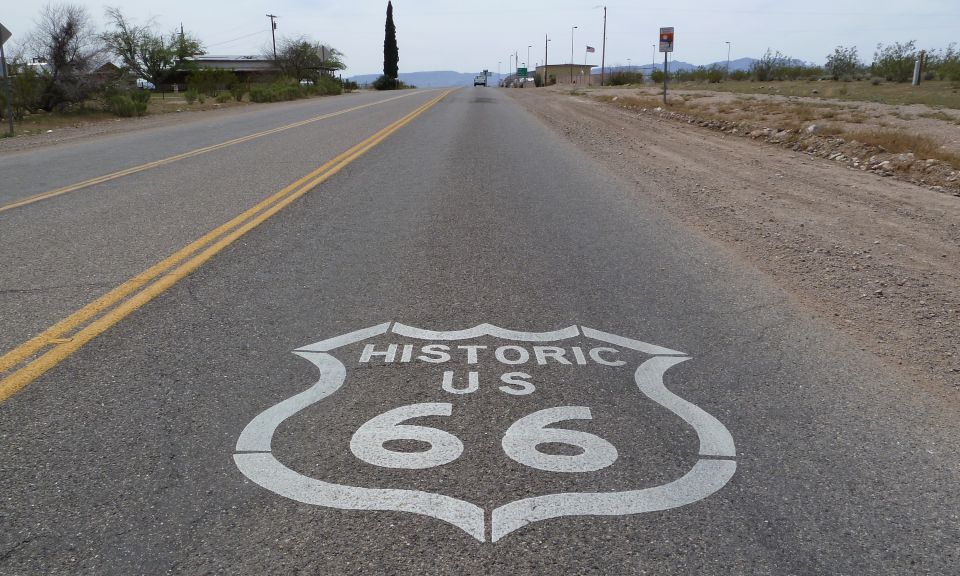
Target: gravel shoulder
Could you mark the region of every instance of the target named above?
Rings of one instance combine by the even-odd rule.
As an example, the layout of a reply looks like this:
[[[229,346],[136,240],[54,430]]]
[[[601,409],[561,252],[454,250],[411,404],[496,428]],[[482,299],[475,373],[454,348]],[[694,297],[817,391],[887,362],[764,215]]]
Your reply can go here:
[[[960,198],[917,185],[843,166],[835,162],[658,115],[641,114],[581,96],[547,90],[510,90],[511,97],[624,180],[636,183],[638,192],[770,275],[808,308],[854,338],[856,342],[911,378],[917,387],[960,388]]]

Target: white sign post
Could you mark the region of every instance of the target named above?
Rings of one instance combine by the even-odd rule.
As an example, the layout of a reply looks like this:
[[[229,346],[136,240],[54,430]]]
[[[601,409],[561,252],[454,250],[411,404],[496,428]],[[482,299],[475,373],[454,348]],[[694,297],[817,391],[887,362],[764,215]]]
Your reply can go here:
[[[4,79],[7,108],[6,112],[8,119],[9,135],[13,137],[14,131],[12,108],[12,97],[11,86],[3,49],[3,46],[13,34],[0,23],[0,73],[2,73]]]

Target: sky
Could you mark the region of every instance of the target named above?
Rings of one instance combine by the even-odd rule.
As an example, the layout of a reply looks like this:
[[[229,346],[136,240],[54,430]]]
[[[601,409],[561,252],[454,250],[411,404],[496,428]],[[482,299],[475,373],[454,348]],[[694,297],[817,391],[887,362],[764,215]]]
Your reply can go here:
[[[769,48],[793,58],[821,64],[837,45],[857,46],[862,59],[869,63],[877,44],[917,40],[919,48],[938,49],[960,40],[960,0],[806,0],[802,2],[746,0],[709,1],[679,0],[657,1],[608,1],[606,65],[644,65],[663,58],[652,53],[661,25],[676,28],[674,59],[700,65],[726,60],[729,41],[731,58],[758,57]],[[603,30],[603,6],[590,0],[486,0],[470,3],[433,0],[395,0],[394,11],[400,55],[400,72],[451,70],[474,73],[484,69],[506,71],[513,61],[513,54],[532,67],[543,62],[545,39],[549,37],[549,63],[569,63],[572,49],[574,62],[600,65]],[[161,2],[74,0],[70,3],[85,7],[98,29],[105,29],[104,6],[121,6],[123,12],[137,23],[152,22],[158,30],[169,31],[181,26],[200,39],[210,55],[243,55],[264,53],[272,43],[268,13],[277,15],[277,37],[306,37],[335,47],[345,54],[346,76],[381,72],[386,0],[323,1],[279,0],[165,0]],[[0,10],[0,23],[13,32],[8,51],[34,29],[44,2],[8,0]],[[586,45],[596,47],[596,53],[585,54]]]

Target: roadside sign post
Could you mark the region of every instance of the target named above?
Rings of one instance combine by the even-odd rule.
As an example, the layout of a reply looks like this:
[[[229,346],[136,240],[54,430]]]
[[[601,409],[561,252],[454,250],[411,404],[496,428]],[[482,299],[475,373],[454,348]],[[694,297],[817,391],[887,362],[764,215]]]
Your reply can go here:
[[[5,58],[3,46],[13,34],[0,23],[0,71],[4,79],[6,103],[6,113],[8,120],[8,132],[10,136],[14,136],[14,129],[12,107],[12,98],[11,83]]]
[[[669,74],[668,69],[668,53],[673,52],[674,38],[674,27],[662,27],[660,30],[659,40],[660,38],[659,51],[664,53],[664,82],[663,101],[665,106],[667,103],[668,78]]]

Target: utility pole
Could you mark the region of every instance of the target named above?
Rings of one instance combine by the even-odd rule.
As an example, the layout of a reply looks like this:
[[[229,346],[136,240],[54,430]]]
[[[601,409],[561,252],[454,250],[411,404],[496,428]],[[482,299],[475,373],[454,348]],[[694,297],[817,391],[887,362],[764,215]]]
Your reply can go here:
[[[570,70],[570,80],[571,86],[573,83],[574,56],[574,30],[578,28],[578,26],[573,26],[571,30],[571,47]]]
[[[601,87],[604,86],[605,74],[605,48],[607,36],[606,37],[607,19],[607,7],[605,6],[603,7],[604,13],[603,38],[602,45],[602,52],[601,75]]]
[[[271,14],[265,14],[271,21],[271,31],[273,43],[273,57],[275,61],[277,59],[276,44],[275,35],[275,31],[277,27],[275,20],[278,16]]]

